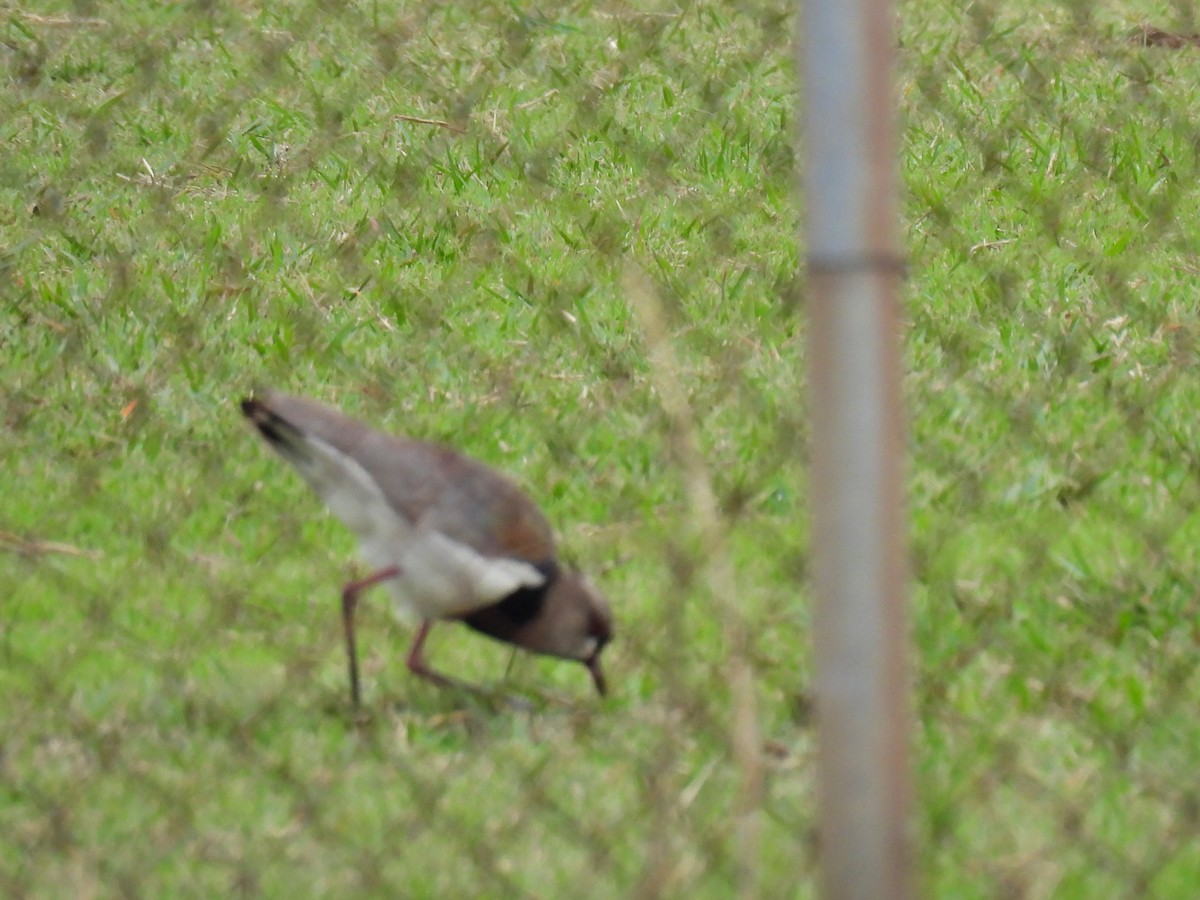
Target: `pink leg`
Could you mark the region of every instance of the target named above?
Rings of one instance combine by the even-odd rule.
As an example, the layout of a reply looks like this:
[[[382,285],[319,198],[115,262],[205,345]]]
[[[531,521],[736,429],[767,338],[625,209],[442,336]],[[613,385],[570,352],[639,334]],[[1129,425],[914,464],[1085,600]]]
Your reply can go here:
[[[423,656],[423,645],[433,625],[432,621],[427,620],[422,622],[411,648],[407,660],[407,667],[413,674],[443,686],[454,686],[455,682],[436,672],[429,667]]]
[[[359,593],[379,583],[398,576],[400,572],[399,567],[389,566],[359,580],[349,582],[344,587],[342,593],[342,606],[343,622],[348,659],[352,703],[356,708],[360,703],[360,694],[359,673],[357,657],[354,619]]]

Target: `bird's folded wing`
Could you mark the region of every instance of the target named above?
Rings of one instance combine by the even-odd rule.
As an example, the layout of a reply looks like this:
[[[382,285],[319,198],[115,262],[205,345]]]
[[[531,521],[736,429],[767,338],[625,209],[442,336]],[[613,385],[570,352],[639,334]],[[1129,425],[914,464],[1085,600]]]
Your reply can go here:
[[[524,588],[538,588],[546,582],[546,575],[532,564],[518,559],[484,556],[468,546],[440,533],[427,534],[424,529],[418,529],[422,534],[416,543],[425,562],[434,564],[464,588],[446,597],[442,615],[451,616],[464,614],[499,601]]]
[[[409,539],[413,526],[400,511],[392,505],[371,475],[353,458],[321,439],[310,434],[303,434],[303,452],[294,453],[291,458],[297,469],[336,517],[359,538],[369,562],[378,566],[394,564],[395,550],[385,551],[387,545],[401,545]]]

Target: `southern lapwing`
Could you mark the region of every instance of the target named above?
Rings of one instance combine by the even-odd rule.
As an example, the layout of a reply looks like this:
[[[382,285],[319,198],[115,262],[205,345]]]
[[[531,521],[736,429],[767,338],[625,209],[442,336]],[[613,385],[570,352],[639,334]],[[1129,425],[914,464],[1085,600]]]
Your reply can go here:
[[[428,667],[421,650],[435,620],[457,620],[482,633],[534,652],[583,662],[600,694],[607,690],[599,655],[614,633],[609,603],[584,576],[558,563],[552,530],[544,514],[511,480],[482,463],[442,445],[387,435],[316,402],[268,390],[242,402],[241,409],[277,453],[293,465],[332,511],[357,537],[371,574],[345,585],[341,599],[353,703],[361,699],[353,618],[359,594],[374,584],[386,584],[402,617],[421,622],[406,660],[410,671],[444,685],[451,681]]]

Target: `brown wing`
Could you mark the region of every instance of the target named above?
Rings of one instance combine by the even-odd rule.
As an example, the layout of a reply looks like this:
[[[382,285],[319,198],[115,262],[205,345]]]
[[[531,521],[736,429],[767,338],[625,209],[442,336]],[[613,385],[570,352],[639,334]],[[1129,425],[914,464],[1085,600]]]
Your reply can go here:
[[[487,556],[504,556],[539,564],[555,561],[553,530],[540,510],[514,482],[488,466],[443,445],[394,437],[373,429],[337,411],[307,399],[267,391],[258,402],[299,431],[316,437],[356,460],[379,487],[387,501],[410,521],[431,527]]]

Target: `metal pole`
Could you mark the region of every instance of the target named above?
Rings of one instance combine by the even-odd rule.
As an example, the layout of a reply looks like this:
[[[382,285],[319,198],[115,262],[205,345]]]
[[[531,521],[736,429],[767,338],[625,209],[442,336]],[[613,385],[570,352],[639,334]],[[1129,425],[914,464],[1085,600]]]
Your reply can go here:
[[[893,13],[889,0],[804,0],[799,48],[804,90],[805,193],[809,290],[809,370],[813,442],[811,450],[818,751],[820,860],[823,895],[830,898],[906,898],[912,895],[909,811],[906,574],[904,538],[899,290],[902,271],[896,227],[893,63]]]

